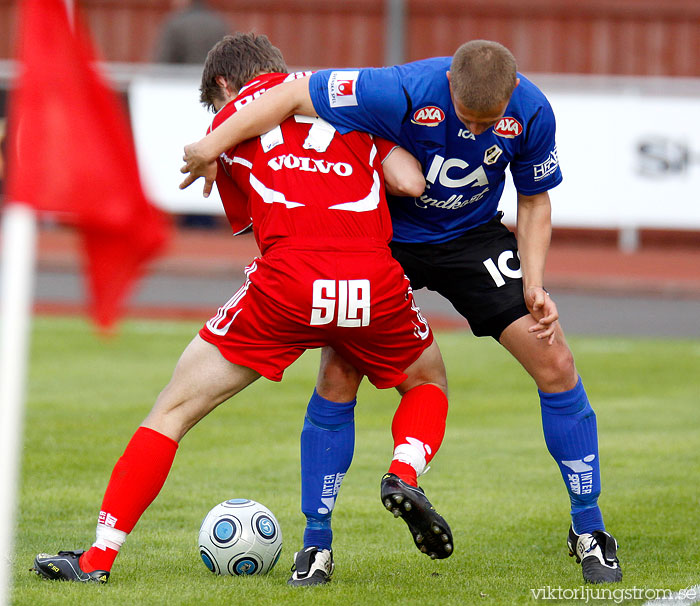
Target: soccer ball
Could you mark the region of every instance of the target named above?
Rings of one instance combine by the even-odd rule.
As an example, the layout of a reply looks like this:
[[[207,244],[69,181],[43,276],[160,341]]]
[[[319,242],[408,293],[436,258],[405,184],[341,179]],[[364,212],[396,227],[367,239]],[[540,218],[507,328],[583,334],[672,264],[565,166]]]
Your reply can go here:
[[[268,573],[278,561],[282,548],[282,535],[280,526],[271,511],[259,503],[249,499],[232,499],[215,505],[203,520],[199,533],[199,551],[203,562],[210,571],[218,575],[248,575]]]

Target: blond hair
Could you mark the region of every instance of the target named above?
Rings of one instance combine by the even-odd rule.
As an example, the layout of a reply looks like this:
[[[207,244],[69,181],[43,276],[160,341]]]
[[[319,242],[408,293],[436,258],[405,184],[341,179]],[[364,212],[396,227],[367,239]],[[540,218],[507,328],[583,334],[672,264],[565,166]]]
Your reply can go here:
[[[472,40],[460,46],[453,56],[450,69],[450,80],[454,96],[468,109],[479,112],[488,112],[511,98],[517,82],[517,64],[511,52],[505,47],[497,42],[485,40]]]

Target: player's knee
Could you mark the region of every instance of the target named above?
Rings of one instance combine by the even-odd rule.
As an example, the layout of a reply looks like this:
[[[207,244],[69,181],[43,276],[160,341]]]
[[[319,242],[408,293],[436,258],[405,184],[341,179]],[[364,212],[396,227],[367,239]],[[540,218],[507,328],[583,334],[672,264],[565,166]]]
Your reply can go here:
[[[555,392],[566,391],[573,388],[576,384],[578,377],[572,353],[568,347],[560,347],[553,351],[549,352],[550,355],[543,359],[544,363],[540,365],[536,381],[540,390],[547,392]]]
[[[360,383],[363,375],[330,348],[323,348],[321,363],[317,380],[316,390],[319,395],[328,400],[335,402],[348,402],[355,398]]]
[[[424,384],[431,385],[435,386],[443,392],[445,396],[448,396],[448,387],[446,375],[437,372],[427,377]]]
[[[447,381],[446,376],[441,376],[439,374],[427,374],[411,373],[405,381],[396,387],[397,391],[403,396],[410,390],[423,385],[431,385],[441,390],[446,397],[449,397]]]
[[[446,396],[448,395],[447,379],[445,366],[438,346],[436,340],[432,343],[411,366],[404,370],[408,378],[397,388],[402,394],[414,387],[424,384],[431,384],[441,389]]]
[[[145,426],[164,434],[178,441],[205,415],[204,411],[209,409],[206,403],[190,397],[169,385],[159,395],[153,407],[144,422]]]
[[[319,376],[316,387],[317,393],[326,399],[335,402],[348,402],[352,400],[356,397],[359,381],[352,376],[342,373],[329,375]]]

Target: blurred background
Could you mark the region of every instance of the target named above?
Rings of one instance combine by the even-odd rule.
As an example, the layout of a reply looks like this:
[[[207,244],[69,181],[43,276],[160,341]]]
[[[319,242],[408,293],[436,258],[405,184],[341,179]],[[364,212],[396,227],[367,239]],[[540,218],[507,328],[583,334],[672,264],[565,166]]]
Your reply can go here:
[[[216,196],[203,200],[198,186],[179,192],[181,147],[201,137],[212,118],[198,104],[198,87],[205,51],[227,31],[253,31],[266,34],[283,53],[291,69],[390,65],[437,55],[451,55],[462,42],[476,38],[495,39],[512,50],[522,71],[546,92],[557,116],[559,153],[565,182],[552,191],[554,231],[547,276],[570,317],[574,332],[635,332],[700,336],[700,2],[696,0],[400,0],[214,0],[205,3],[182,0],[81,0],[74,2],[88,26],[110,82],[119,93],[130,118],[144,185],[152,201],[172,213],[177,229],[167,255],[153,264],[152,272],[132,301],[133,312],[207,317],[224,300],[257,248],[250,237],[231,239]],[[36,301],[40,309],[70,310],[83,300],[74,235],[48,223],[41,231]],[[17,29],[18,1],[0,0],[0,138],[6,130],[7,99],[15,67],[12,58]],[[444,325],[465,326],[438,299],[422,293],[419,301]],[[509,187],[502,201],[507,223],[515,223],[515,193]],[[657,302],[664,303],[665,325],[659,328]],[[600,315],[611,318],[600,327]],[[628,311],[641,305],[636,316]]]
[[[523,72],[692,77],[700,77],[700,4],[695,0],[587,0],[362,0],[209,0],[208,5],[231,30],[265,32],[283,51],[290,65],[312,67],[375,66],[439,55],[450,55],[465,40],[476,38],[496,39],[513,51]],[[169,17],[189,3],[182,0],[77,0],[105,62],[147,63],[153,60],[160,33]],[[0,59],[11,59],[16,28],[16,1],[0,0]]]

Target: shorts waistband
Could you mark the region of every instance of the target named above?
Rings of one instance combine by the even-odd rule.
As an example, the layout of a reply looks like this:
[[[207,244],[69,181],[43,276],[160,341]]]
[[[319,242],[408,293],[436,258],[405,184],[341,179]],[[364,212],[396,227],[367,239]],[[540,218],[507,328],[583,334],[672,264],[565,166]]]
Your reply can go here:
[[[374,238],[358,237],[311,237],[292,236],[281,239],[267,248],[266,254],[286,248],[300,250],[318,250],[340,252],[363,251],[371,251],[384,250],[389,252],[388,243],[384,240]]]

